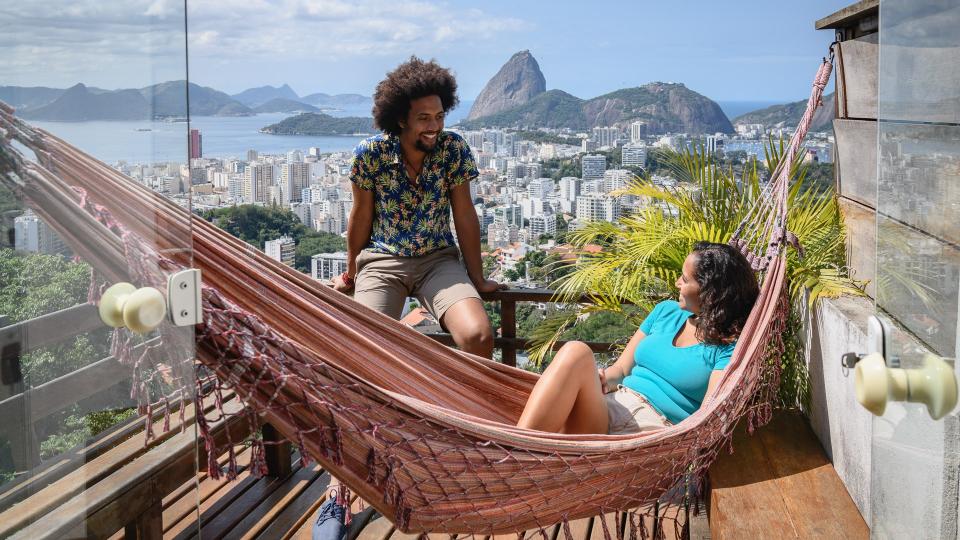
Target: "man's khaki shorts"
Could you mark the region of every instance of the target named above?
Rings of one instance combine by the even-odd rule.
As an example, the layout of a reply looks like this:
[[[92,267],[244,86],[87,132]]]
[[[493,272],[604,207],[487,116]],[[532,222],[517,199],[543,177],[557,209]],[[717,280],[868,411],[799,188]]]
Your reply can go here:
[[[608,410],[609,422],[608,434],[628,434],[663,428],[671,425],[669,421],[650,404],[644,396],[619,384],[617,390],[605,395]]]
[[[358,273],[355,279],[354,300],[396,319],[401,315],[405,299],[409,296],[415,297],[440,323],[446,310],[459,301],[468,298],[480,298],[459,258],[459,250],[453,246],[419,257],[403,257],[363,250],[357,258]]]

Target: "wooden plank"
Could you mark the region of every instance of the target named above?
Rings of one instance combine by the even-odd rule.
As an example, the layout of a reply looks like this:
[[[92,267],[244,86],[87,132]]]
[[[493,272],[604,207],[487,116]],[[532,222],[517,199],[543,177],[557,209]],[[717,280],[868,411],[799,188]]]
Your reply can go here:
[[[869,539],[869,529],[805,418],[798,413],[781,413],[770,424],[759,430],[758,435],[766,450],[785,507],[790,514],[799,538],[828,538]]]
[[[711,489],[709,511],[711,537],[715,539],[772,536],[794,538],[869,538],[869,530],[806,421],[799,413],[781,412],[768,424],[749,437],[744,426],[739,426],[734,434],[734,455],[722,454],[710,470]]]
[[[75,468],[55,482],[34,493],[29,493],[29,486],[25,486],[20,489],[18,495],[30,495],[19,504],[9,508],[0,515],[0,537],[10,534],[64,503],[70,498],[81,494],[87,488],[114,473],[130,461],[172,438],[178,433],[179,419],[175,414],[171,420],[171,430],[152,441],[150,446],[145,447],[141,437],[130,437],[110,451],[98,456],[88,463]],[[193,408],[191,405],[185,419],[190,423],[193,418]],[[23,505],[28,505],[29,512],[24,511]]]
[[[311,517],[324,499],[331,481],[331,475],[315,464],[311,468],[316,474],[312,483],[297,496],[291,499],[281,506],[279,505],[274,508],[275,512],[268,526],[255,536],[265,540],[271,540],[277,538],[285,538],[290,532],[295,530],[305,523],[309,523]]]
[[[255,538],[260,535],[261,531],[269,526],[273,520],[284,507],[317,482],[321,482],[318,487],[325,489],[330,477],[316,463],[308,467],[301,467],[289,477],[279,482],[273,490],[234,527],[237,537],[247,539]],[[201,534],[206,537],[205,529]],[[233,532],[229,536],[234,537]]]
[[[221,509],[212,519],[208,517],[201,517],[202,531],[203,538],[209,538],[218,539],[226,536],[236,529],[237,525],[266,498],[284,485],[288,478],[281,478],[265,477],[260,479],[253,479],[253,483],[239,496],[232,498],[230,504]],[[294,473],[300,469],[299,460],[293,466]]]
[[[377,513],[363,529],[359,533],[355,539],[346,539],[349,540],[388,540],[396,529],[391,521],[381,514]],[[297,540],[309,540],[309,536],[299,536]]]
[[[250,475],[248,469],[250,458],[250,450],[246,450],[236,457],[240,470],[236,479],[232,482],[224,478],[217,480],[210,479],[206,473],[201,473],[185,482],[182,486],[164,499],[164,532],[166,536],[173,536],[191,527],[196,528],[198,520],[198,510],[200,520],[205,520],[214,502],[227,498],[224,493],[228,491],[233,491],[249,484],[246,480]],[[224,454],[217,460],[221,466],[227,465],[229,454]]]
[[[56,538],[72,534],[73,527],[81,527],[81,535],[109,536],[134,516],[144,512],[152,499],[160,499],[195,474],[197,459],[195,434],[190,431],[175,435],[131,462],[120,462],[124,466],[111,475],[110,482],[100,482],[60,505],[58,509],[17,532],[13,538],[37,539],[44,538]],[[249,431],[249,420],[243,415],[230,415],[226,421],[221,420],[212,424],[218,444],[224,444],[228,437],[233,441],[241,440]],[[237,400],[224,403],[225,413],[239,413],[244,407]],[[205,452],[201,446],[199,453],[200,463],[206,462]],[[81,469],[77,474],[85,474]]]
[[[772,533],[781,537],[796,537],[796,533],[777,486],[772,482],[774,475],[769,459],[762,445],[750,440],[742,424],[734,431],[733,442],[735,452],[731,455],[721,448],[721,454],[710,469],[710,493],[709,516],[711,537],[715,540],[750,538],[764,538]]]
[[[0,415],[5,418],[12,418],[18,411],[29,410],[27,421],[31,424],[81,400],[88,398],[115,386],[130,378],[130,368],[119,363],[113,356],[109,356],[46,383],[0,401]],[[155,345],[161,339],[157,337],[133,347],[134,354],[145,347]],[[7,431],[8,427],[0,424],[0,431]]]
[[[106,327],[99,316],[97,307],[91,304],[81,304],[1,328],[0,329],[0,348],[12,343],[21,343],[21,355],[43,346],[55,344],[82,333]]]

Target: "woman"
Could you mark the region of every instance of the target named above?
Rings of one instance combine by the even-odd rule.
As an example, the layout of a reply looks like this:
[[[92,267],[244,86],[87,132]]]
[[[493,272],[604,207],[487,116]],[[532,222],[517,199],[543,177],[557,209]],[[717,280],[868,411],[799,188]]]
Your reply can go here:
[[[679,289],[679,301],[668,300],[657,304],[632,338],[615,364],[605,369],[597,369],[591,350],[582,342],[570,342],[563,346],[534,387],[518,423],[518,427],[565,433],[634,433],[676,424],[697,410],[706,396],[712,393],[731,357],[735,342],[759,293],[756,278],[743,254],[728,245],[700,242],[687,257],[676,285]]]

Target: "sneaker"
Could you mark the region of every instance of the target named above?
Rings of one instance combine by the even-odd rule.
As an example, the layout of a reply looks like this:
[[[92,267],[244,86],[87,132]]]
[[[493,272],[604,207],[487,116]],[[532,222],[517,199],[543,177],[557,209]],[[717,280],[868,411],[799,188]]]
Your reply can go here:
[[[337,503],[336,496],[332,493],[325,502],[320,506],[315,523],[312,529],[312,540],[343,540],[346,533],[345,519],[346,511],[345,507]]]

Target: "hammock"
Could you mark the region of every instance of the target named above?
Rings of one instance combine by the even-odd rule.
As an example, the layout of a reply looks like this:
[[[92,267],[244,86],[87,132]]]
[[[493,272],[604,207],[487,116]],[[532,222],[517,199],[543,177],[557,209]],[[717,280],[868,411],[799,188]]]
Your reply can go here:
[[[234,390],[248,407],[250,422],[269,422],[298,447],[303,457],[315,459],[403,531],[494,534],[539,529],[562,522],[619,510],[652,508],[659,501],[682,501],[691,480],[699,478],[730,439],[737,420],[746,415],[751,427],[768,422],[779,377],[777,363],[788,307],[785,286],[786,202],[789,172],[830,75],[831,63],[825,59],[817,74],[806,113],[754,211],[732,241],[744,251],[762,277],[762,290],[716,393],[685,421],[661,430],[630,435],[565,435],[521,429],[514,426],[538,375],[450,349],[272,259],[47,132],[32,127],[15,117],[12,109],[0,102],[0,181],[13,188],[95,269],[91,302],[105,283],[124,281],[165,289],[165,274],[191,266],[202,270],[204,322],[196,330],[196,357],[204,366],[193,379],[194,358],[187,347],[181,356],[153,347],[133,359],[130,345],[134,337],[121,330],[115,334],[114,355],[134,366],[134,394],[146,412],[148,438],[153,432],[152,417],[179,397],[222,404],[224,388]],[[221,474],[207,423],[215,419],[197,415],[213,479]],[[161,392],[148,366],[170,366],[180,389]],[[252,469],[263,473],[263,440],[254,438]],[[193,338],[168,325],[160,330],[164,340]],[[235,442],[229,442],[228,478],[236,475]],[[630,533],[647,533],[638,514],[630,514]],[[31,160],[13,140],[31,149],[37,159]],[[612,538],[605,519],[601,519],[605,539]]]

